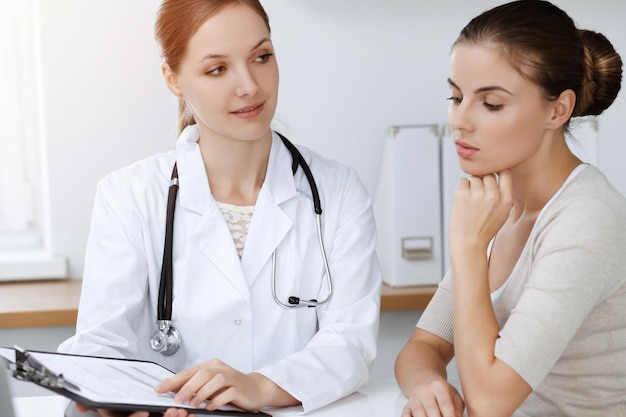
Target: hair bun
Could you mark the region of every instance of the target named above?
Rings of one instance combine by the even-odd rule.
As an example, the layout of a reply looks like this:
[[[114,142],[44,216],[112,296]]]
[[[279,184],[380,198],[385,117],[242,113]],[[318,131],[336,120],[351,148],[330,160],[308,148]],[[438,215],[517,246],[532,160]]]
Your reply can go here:
[[[572,116],[580,116],[599,115],[612,104],[620,90],[622,77],[622,60],[610,42],[603,34],[588,30],[579,30],[585,53],[585,76],[582,82],[580,90],[577,95],[577,103]]]

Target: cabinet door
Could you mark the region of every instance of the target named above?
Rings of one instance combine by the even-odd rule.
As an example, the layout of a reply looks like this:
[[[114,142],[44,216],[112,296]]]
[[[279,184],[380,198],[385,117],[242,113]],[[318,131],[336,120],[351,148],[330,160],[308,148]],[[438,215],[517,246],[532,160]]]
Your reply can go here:
[[[393,286],[425,285],[440,282],[442,275],[442,241],[440,167],[440,142],[438,125],[417,125],[413,126],[392,127],[385,142],[378,182],[374,198],[374,211],[377,224],[378,238],[377,248],[383,274],[383,281]]]

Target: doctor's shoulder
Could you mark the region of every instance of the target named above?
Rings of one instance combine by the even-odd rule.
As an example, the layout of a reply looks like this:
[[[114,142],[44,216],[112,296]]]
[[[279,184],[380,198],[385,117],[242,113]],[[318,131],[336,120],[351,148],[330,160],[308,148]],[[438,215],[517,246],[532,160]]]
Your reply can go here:
[[[344,198],[364,200],[371,205],[371,198],[363,183],[355,169],[343,163],[331,158],[326,157],[304,146],[296,145],[302,154],[305,160],[310,167],[315,180],[318,184],[318,188],[321,196],[324,200],[324,204],[330,204],[344,200]]]
[[[160,199],[167,194],[167,190],[170,182],[171,171],[175,160],[175,151],[170,151],[150,156],[135,162],[125,167],[116,170],[108,174],[98,182],[96,194],[100,198],[131,201],[146,198],[152,195]]]

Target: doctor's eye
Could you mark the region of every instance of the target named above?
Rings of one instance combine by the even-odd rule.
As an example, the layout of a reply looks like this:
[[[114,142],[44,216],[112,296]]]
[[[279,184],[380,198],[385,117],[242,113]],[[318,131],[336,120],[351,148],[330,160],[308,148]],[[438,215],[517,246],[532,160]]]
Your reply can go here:
[[[446,99],[450,101],[454,105],[459,105],[462,101],[462,97],[452,96]]]
[[[256,58],[256,62],[263,63],[268,62],[274,54],[272,53],[264,53]]]
[[[220,66],[209,69],[205,73],[205,75],[214,76],[218,76],[225,72],[226,68],[225,66]]]

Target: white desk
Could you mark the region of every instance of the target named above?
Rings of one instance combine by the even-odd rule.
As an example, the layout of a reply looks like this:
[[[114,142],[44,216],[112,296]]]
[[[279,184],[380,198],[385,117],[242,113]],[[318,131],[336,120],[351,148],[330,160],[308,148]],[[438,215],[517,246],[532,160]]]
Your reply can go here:
[[[309,413],[305,417],[346,417],[350,416],[369,417],[393,417],[400,416],[400,412],[406,401],[404,397],[400,392],[394,380],[374,380],[357,392],[326,407]],[[27,397],[15,398],[16,417],[63,417],[64,396],[43,396],[41,397]],[[277,413],[272,413],[273,417],[292,416],[296,415],[285,410]]]

